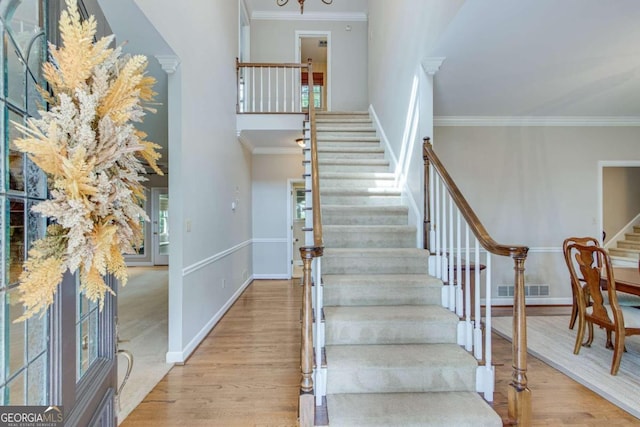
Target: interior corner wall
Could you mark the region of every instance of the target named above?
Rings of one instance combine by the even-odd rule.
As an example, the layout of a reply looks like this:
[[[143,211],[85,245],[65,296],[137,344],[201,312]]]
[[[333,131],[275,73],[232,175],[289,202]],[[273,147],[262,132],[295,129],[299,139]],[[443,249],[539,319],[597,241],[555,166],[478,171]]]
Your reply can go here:
[[[368,108],[367,87],[368,76],[367,69],[367,22],[359,21],[307,21],[251,20],[251,62],[288,63],[294,62],[296,58],[295,31],[331,31],[331,63],[329,92],[331,92],[331,111],[364,111]],[[352,30],[345,30],[348,25]]]
[[[191,2],[187,8],[180,2],[164,2],[160,8],[155,0],[134,0],[138,6],[179,58],[178,71],[169,77],[180,81],[171,87],[178,87],[180,92],[168,100],[180,106],[169,105],[170,162],[170,209],[172,241],[176,238],[180,247],[170,249],[170,320],[168,361],[183,362],[204,338],[250,281],[252,276],[251,215],[252,210],[251,187],[251,156],[237,140],[235,111],[236,97],[235,59],[238,54],[238,3],[226,0]],[[173,123],[172,108],[179,110],[179,123]],[[172,129],[177,129],[178,135],[172,140]],[[171,325],[172,320],[178,322],[175,331]]]
[[[434,149],[469,203],[494,239],[499,243],[525,245],[531,247],[525,266],[525,282],[532,284],[548,284],[550,288],[550,299],[563,299],[570,302],[569,276],[564,261],[561,248],[564,238],[571,236],[588,236],[601,237],[599,226],[599,161],[640,161],[640,128],[634,127],[435,127]],[[502,260],[494,266],[494,287],[500,284],[513,284],[513,262]]]
[[[288,185],[289,180],[302,180],[304,169],[302,164],[303,155],[254,155],[252,165],[253,229],[253,252],[254,278],[277,279],[288,278],[289,272],[289,244],[288,235],[289,225],[286,220],[291,216],[287,209],[290,195]]]

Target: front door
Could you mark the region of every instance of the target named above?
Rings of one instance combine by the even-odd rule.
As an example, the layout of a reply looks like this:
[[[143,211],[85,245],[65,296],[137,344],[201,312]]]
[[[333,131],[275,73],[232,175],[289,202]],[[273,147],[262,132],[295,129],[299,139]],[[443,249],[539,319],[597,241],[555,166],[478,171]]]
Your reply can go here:
[[[52,307],[42,316],[35,316],[23,322],[13,322],[23,314],[23,308],[18,302],[18,285],[23,263],[33,242],[44,236],[47,222],[30,208],[47,198],[46,176],[25,155],[14,149],[13,141],[20,136],[14,123],[25,123],[29,117],[36,117],[43,102],[36,89],[37,85],[46,86],[40,69],[47,56],[47,38],[57,44],[57,22],[62,2],[42,0],[0,0],[0,30],[3,42],[0,46],[1,71],[0,82],[0,225],[0,335],[0,402],[3,406],[16,405],[63,407],[65,425],[112,426],[116,424],[114,403],[117,377],[116,373],[115,298],[108,296],[102,312],[79,293],[75,275],[66,274]],[[106,281],[113,286],[113,281],[108,277]]]

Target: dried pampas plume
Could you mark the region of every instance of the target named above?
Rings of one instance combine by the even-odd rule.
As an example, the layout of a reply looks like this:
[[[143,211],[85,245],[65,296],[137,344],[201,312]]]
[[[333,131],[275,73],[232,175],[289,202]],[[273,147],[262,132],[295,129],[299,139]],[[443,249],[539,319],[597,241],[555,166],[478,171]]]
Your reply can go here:
[[[64,272],[79,273],[81,290],[87,298],[102,305],[107,292],[112,292],[103,279],[104,275],[112,274],[126,285],[127,275],[123,254],[135,252],[142,242],[140,218],[149,219],[140,205],[144,197],[142,182],[146,180],[144,162],[162,176],[156,162],[160,157],[157,144],[145,140],[146,134],[136,129],[133,122],[141,122],[147,108],[142,103],[152,101],[156,93],[151,89],[156,80],[145,75],[147,60],[143,55],[123,56],[120,47],[112,49],[113,35],[93,43],[97,25],[93,16],[81,23],[76,0],[66,0],[66,10],[61,13],[59,24],[62,41],[62,47],[49,46],[51,61],[44,64],[43,72],[51,92],[40,90],[50,105],[49,111],[40,111],[40,119],[30,119],[25,126],[16,124],[23,136],[15,141],[16,147],[27,155],[47,174],[51,198],[35,206],[33,210],[49,218],[52,223],[47,229],[46,236],[35,242],[29,252],[20,281],[20,301],[26,309],[19,322],[44,311],[52,304]]]

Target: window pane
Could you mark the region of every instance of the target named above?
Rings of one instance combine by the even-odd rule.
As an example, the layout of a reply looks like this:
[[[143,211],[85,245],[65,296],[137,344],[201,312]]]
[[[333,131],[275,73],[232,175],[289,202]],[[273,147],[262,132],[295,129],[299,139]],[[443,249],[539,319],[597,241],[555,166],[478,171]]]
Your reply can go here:
[[[9,190],[24,191],[24,154],[17,150],[14,144],[15,140],[21,137],[21,135],[14,123],[23,123],[23,117],[15,112],[11,111],[9,113],[9,150],[8,154],[9,166]]]
[[[22,270],[22,266],[25,256],[25,249],[24,245],[25,241],[24,225],[24,201],[20,199],[9,198],[9,252],[7,262],[9,272],[8,283],[13,284],[18,282]]]
[[[18,298],[17,291],[14,289],[6,293],[5,310],[8,315],[8,324],[6,325],[8,332],[7,340],[5,344],[7,356],[6,365],[6,377],[9,378],[25,366],[26,362],[25,345],[25,322],[13,322],[23,314],[23,306],[16,302]]]
[[[41,353],[46,350],[47,338],[47,327],[46,316],[41,317],[37,315],[27,320],[28,346],[28,357],[30,361],[39,357]]]
[[[5,403],[8,405],[25,405],[25,375],[26,371],[23,371],[15,378],[8,384],[8,401]]]
[[[48,384],[47,377],[47,354],[44,353],[30,364],[27,371],[28,376],[27,399],[27,405],[45,405],[47,398],[47,388]]]

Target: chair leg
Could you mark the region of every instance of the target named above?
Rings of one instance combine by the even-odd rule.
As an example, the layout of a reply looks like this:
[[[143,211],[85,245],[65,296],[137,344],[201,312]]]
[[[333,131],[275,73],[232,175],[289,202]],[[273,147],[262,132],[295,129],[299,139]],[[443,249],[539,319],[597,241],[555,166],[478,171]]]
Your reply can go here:
[[[583,344],[585,347],[590,347],[594,339],[594,330],[593,323],[591,322],[587,322],[588,330],[588,337],[587,341]]]
[[[578,318],[578,329],[576,337],[576,341],[574,347],[574,354],[579,354],[580,349],[582,345],[582,341],[584,337],[585,325],[585,321],[584,317],[580,316]]]
[[[578,313],[577,302],[576,304],[575,294],[573,297],[572,306],[572,310],[570,318],[569,326],[569,330],[574,328]]]
[[[607,329],[607,335],[606,348],[609,349],[614,349],[614,348],[611,337],[612,333],[612,331]]]
[[[625,334],[624,330],[615,332],[615,342],[613,358],[611,370],[611,375],[616,375],[618,372],[621,360],[622,355],[624,351],[624,347]]]

